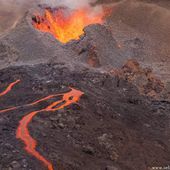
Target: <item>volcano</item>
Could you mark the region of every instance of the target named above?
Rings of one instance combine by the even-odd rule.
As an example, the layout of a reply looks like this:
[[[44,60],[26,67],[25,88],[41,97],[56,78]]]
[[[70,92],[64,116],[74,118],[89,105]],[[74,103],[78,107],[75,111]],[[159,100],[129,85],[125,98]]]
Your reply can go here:
[[[3,29],[8,26],[5,31],[0,31],[0,146],[0,170],[129,170],[139,170],[168,169],[170,162],[170,129],[169,125],[170,99],[170,72],[169,47],[170,43],[168,33],[170,24],[168,19],[170,14],[168,3],[136,0],[126,1],[106,1],[100,0],[87,5],[73,4],[67,5],[41,4],[37,2],[30,8],[26,8],[26,12],[15,20],[11,27],[4,22]]]

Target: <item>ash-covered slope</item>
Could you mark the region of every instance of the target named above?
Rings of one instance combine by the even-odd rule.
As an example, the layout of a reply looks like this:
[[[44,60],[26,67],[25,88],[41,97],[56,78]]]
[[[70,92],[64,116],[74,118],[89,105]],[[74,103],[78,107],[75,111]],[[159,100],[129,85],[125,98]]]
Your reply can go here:
[[[26,16],[24,16],[13,30],[12,30],[7,34],[1,38],[1,43],[9,44],[12,48],[16,49],[19,53],[19,57],[16,63],[15,59],[11,65],[17,64],[15,65],[26,65],[46,62],[56,54],[59,53],[59,48],[62,49],[62,53],[64,57],[65,51],[65,50],[61,48],[62,45],[58,43],[57,42],[56,40],[52,38],[52,36],[44,34],[43,35],[35,30],[32,26],[31,23],[31,19]],[[4,62],[2,57],[1,61],[2,60],[0,63]],[[0,64],[1,68],[5,65]]]
[[[158,0],[115,0],[110,0],[102,1],[104,0],[99,0],[98,3],[113,5],[111,4],[114,3],[114,9],[112,14],[109,19],[108,24],[111,29],[115,39],[123,46],[122,50],[128,52],[128,48],[131,52],[129,55],[130,58],[135,58],[144,65],[151,67],[156,74],[164,81],[169,82],[170,78],[170,71],[169,67],[170,63],[170,53],[169,49],[170,41],[169,36],[170,24],[169,20],[170,12],[170,2],[165,0],[166,1]]]

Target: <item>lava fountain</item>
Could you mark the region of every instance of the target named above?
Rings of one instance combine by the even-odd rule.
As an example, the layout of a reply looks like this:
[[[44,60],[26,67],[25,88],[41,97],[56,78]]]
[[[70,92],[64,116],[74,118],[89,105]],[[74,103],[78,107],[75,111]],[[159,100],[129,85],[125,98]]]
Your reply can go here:
[[[35,28],[43,32],[48,32],[52,34],[52,35],[62,43],[66,43],[73,39],[77,40],[84,33],[83,29],[87,26],[93,24],[103,24],[104,20],[110,11],[111,10],[103,10],[105,9],[96,10],[91,7],[85,7],[87,8],[77,9],[72,10],[67,8],[57,8],[53,9],[49,8],[45,10],[43,15],[34,15],[32,18],[33,23],[32,23]]]

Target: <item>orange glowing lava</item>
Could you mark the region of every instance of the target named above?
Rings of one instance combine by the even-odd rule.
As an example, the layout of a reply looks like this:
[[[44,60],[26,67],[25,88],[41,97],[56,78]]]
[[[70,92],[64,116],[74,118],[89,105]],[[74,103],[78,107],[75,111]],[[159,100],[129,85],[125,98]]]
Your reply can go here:
[[[13,87],[18,83],[21,81],[19,79],[9,84],[7,88],[2,92],[0,93],[0,97],[5,95],[9,92],[10,92]]]
[[[56,95],[50,95],[48,96],[33,102],[28,104],[17,106],[12,107],[0,110],[0,113],[4,113],[10,111],[18,109],[22,107],[24,107],[33,106],[41,102],[52,98],[58,96],[58,94],[54,94]]]
[[[68,106],[73,103],[78,102],[78,101],[83,93],[81,91],[71,88],[71,90],[72,91],[61,94],[55,95],[56,96],[63,96],[62,99],[54,102],[45,108],[40,110],[34,111],[30,113],[29,113],[21,120],[15,136],[24,142],[26,146],[25,147],[26,151],[37,158],[37,159],[41,161],[47,166],[48,170],[53,170],[53,167],[51,163],[47,160],[37,151],[36,150],[37,141],[33,139],[30,134],[28,128],[29,123],[31,122],[34,116],[40,112],[48,111],[46,112],[53,111],[51,112],[56,111],[65,107]],[[37,102],[32,103],[32,105],[36,104],[42,101],[47,100],[53,96],[54,95],[51,95],[47,97],[37,101]]]
[[[83,29],[87,26],[91,24],[101,24],[104,22],[104,18],[108,15],[108,11],[101,10],[97,12],[96,11],[94,12],[93,8],[85,8],[74,10],[70,10],[66,8],[60,8],[54,10],[46,9],[44,14],[43,16],[37,15],[33,17],[33,25],[35,28],[44,32],[48,32],[50,33],[62,43],[66,43],[73,39],[77,40],[84,32]]]
[[[41,99],[35,101],[29,104],[26,104],[22,106],[17,106],[1,110],[0,109],[0,113],[15,110],[21,107],[33,106],[47,100],[60,96],[63,98],[52,103],[48,106],[43,109],[31,112],[24,116],[20,122],[16,132],[16,138],[17,138],[23,141],[25,145],[25,149],[28,153],[32,155],[42,162],[44,163],[44,164],[48,169],[49,170],[54,170],[51,162],[50,162],[45,158],[36,150],[37,142],[36,140],[31,137],[30,133],[28,128],[29,124],[32,120],[35,115],[41,112],[53,112],[66,107],[70,105],[71,104],[78,102],[80,98],[84,93],[80,91],[73,88],[70,88],[70,91],[65,93],[57,94],[50,95]],[[14,85],[20,82],[20,80],[16,80],[15,82],[9,84],[7,88],[2,92],[1,91],[0,96],[2,96],[6,94],[12,89]]]

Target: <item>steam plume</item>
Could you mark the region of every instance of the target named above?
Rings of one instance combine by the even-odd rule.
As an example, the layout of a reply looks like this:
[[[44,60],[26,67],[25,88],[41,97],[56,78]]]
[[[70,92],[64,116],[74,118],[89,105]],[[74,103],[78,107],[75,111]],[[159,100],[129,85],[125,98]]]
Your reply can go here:
[[[70,8],[74,8],[73,9],[82,7],[89,6],[90,4],[95,2],[97,0],[40,0],[43,2],[50,5],[51,6],[66,6]]]
[[[11,28],[17,21],[28,9],[33,7],[34,5],[41,4],[46,4],[51,7],[61,6],[65,6],[74,9],[82,7],[91,6],[89,5],[97,0],[0,0],[0,33],[8,28]],[[96,10],[97,8],[93,9]]]
[[[30,5],[34,5],[36,1],[32,0],[26,1],[28,0],[0,0],[0,34],[3,31],[7,30],[7,29],[12,27],[16,22],[23,14],[27,10],[32,6]]]

